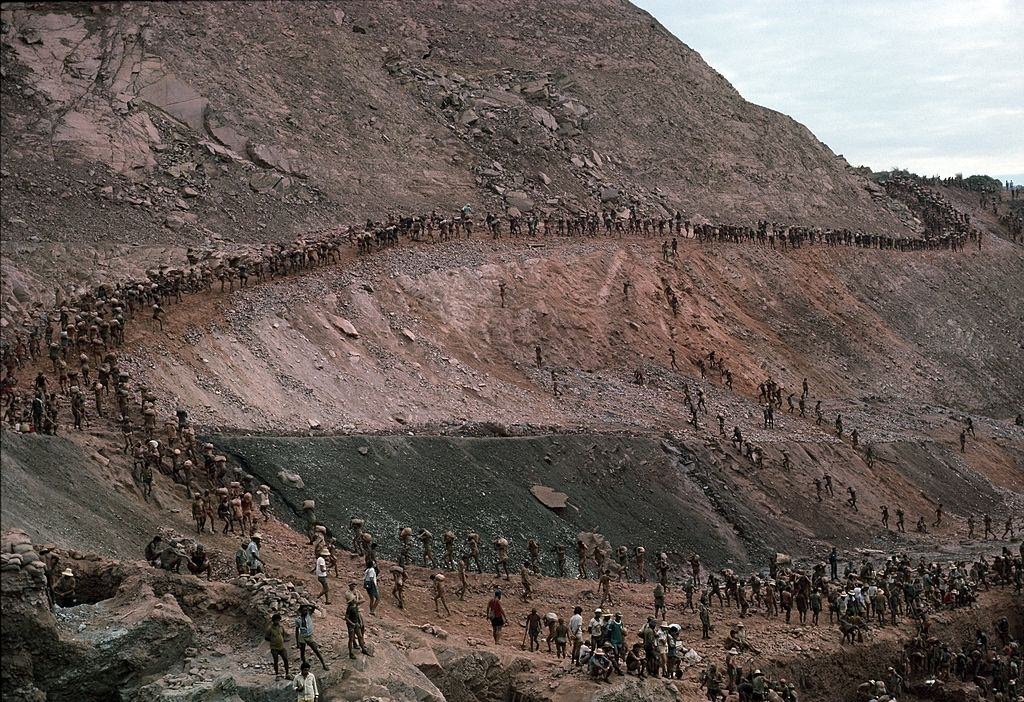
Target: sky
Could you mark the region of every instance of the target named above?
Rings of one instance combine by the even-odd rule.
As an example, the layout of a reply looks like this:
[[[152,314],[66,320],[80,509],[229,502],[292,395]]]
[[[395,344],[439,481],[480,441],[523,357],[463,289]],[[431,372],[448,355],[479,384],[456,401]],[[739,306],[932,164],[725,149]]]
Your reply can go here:
[[[748,101],[791,115],[854,166],[867,165],[877,171],[901,166],[922,175],[986,174],[1024,184],[1024,16],[1018,3],[1000,0],[633,0],[729,80]]]

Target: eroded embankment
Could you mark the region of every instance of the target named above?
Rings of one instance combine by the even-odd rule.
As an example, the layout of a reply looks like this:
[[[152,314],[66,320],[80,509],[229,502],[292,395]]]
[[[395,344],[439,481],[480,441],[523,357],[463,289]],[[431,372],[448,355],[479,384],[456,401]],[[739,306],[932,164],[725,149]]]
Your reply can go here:
[[[261,482],[267,482],[297,518],[302,500],[315,499],[318,517],[346,544],[349,518],[359,515],[378,539],[384,557],[395,557],[396,534],[401,527],[426,528],[438,536],[447,529],[480,531],[486,543],[501,535],[512,541],[512,563],[525,555],[526,539],[537,538],[544,544],[564,543],[569,551],[578,531],[598,530],[614,545],[643,545],[650,552],[663,549],[682,559],[696,551],[709,566],[763,564],[778,550],[809,555],[827,544],[884,548],[915,539],[885,530],[878,524],[878,504],[904,505],[910,532],[918,514],[930,516],[935,500],[942,499],[949,516],[989,509],[999,515],[1006,494],[974,473],[958,473],[936,452],[942,447],[893,444],[883,447],[873,473],[844,445],[776,444],[772,454],[787,450],[794,466],[783,471],[775,460],[756,469],[726,446],[691,446],[655,437],[592,435],[562,435],[509,437],[395,436],[281,437],[213,437],[213,442]],[[539,484],[568,494],[568,507],[558,513],[542,505],[529,490]],[[813,478],[829,470],[835,479],[835,495],[818,504],[814,497]],[[845,507],[846,485],[856,485],[862,503],[858,512]],[[281,476],[284,471],[302,476],[301,489]]]
[[[318,519],[328,525],[344,544],[350,515],[366,518],[367,527],[380,536],[380,553],[392,558],[399,527],[427,528],[438,537],[446,529],[479,531],[487,542],[502,534],[511,541],[513,558],[525,553],[526,540],[536,536],[546,543],[572,544],[578,532],[596,528],[615,544],[637,544],[674,551],[696,550],[718,562],[747,560],[747,549],[687,473],[692,461],[682,449],[665,450],[657,439],[579,435],[511,438],[364,436],[308,438],[260,438],[218,437],[213,441],[252,474],[269,484],[295,512],[304,499],[316,499]],[[538,483],[569,494],[569,506],[558,515],[531,495],[530,488]],[[301,475],[305,487],[300,490],[279,476],[282,469]]]

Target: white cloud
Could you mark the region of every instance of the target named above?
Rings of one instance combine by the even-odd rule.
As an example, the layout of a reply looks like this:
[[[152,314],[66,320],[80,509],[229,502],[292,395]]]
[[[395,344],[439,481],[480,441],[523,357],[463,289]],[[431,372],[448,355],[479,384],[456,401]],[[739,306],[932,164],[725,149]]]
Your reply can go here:
[[[845,3],[810,0],[721,0],[713,4],[700,0],[635,0],[734,84],[748,100],[791,115],[852,163],[884,168],[897,165],[924,173],[974,172],[1000,174],[1024,172],[1024,138],[1020,125],[1024,120],[1024,34],[1017,11],[1009,0],[913,0],[897,3],[886,0],[861,0]]]

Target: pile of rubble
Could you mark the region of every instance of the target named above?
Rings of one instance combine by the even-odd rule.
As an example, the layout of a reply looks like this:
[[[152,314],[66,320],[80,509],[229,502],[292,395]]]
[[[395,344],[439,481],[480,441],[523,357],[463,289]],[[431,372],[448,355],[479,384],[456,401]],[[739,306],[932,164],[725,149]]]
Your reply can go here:
[[[305,591],[302,585],[276,578],[269,578],[262,575],[240,575],[231,582],[248,592],[248,600],[243,605],[247,610],[250,623],[261,629],[269,625],[273,614],[280,613],[287,620],[289,616],[297,613],[299,607],[303,605],[315,605],[314,601]]]

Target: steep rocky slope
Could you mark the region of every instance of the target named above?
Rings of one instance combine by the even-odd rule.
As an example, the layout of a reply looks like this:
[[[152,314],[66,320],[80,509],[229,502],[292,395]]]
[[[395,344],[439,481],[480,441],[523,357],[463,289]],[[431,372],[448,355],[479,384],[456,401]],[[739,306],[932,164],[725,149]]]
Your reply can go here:
[[[221,238],[253,241],[284,240],[311,229],[398,212],[454,209],[465,203],[496,212],[639,206],[649,212],[681,210],[689,217],[749,221],[759,218],[892,230],[900,227],[892,204],[800,125],[783,115],[746,103],[725,80],[645,13],[619,0],[590,3],[361,3],[6,4],[3,13],[3,172],[6,298],[17,283],[23,305],[31,293],[52,295],[52,284],[37,274],[60,269],[72,284],[170,260],[177,264],[182,247]]]
[[[161,419],[180,406],[237,467],[273,485],[276,518],[263,525],[266,558],[290,612],[303,585],[316,588],[294,505],[315,497],[324,522],[341,534],[351,514],[365,515],[391,556],[396,526],[472,529],[511,537],[513,563],[529,537],[570,546],[576,532],[596,527],[615,543],[667,549],[676,565],[697,549],[708,566],[760,571],[776,549],[815,559],[834,543],[850,558],[896,549],[938,558],[973,557],[992,545],[962,538],[966,515],[1019,513],[1024,507],[1024,429],[1013,424],[1023,396],[1024,254],[1002,237],[994,216],[971,209],[986,244],[957,254],[814,246],[792,251],[682,240],[678,259],[661,261],[658,240],[640,237],[409,243],[361,257],[346,248],[339,262],[235,292],[194,294],[168,307],[164,329],[140,314],[130,323],[121,366],[156,392]],[[186,249],[245,250],[341,224],[472,204],[476,214],[621,210],[747,223],[760,219],[910,233],[920,224],[790,118],[747,103],[710,67],[645,14],[624,2],[386,2],[377,3],[8,3],[0,10],[3,328],[73,287],[184,263]],[[219,583],[155,571],[136,560],[152,532],[191,533],[188,495],[164,474],[144,502],[113,424],[89,418],[85,432],[59,438],[3,432],[2,515],[24,553],[52,541],[83,576],[90,602],[51,614],[43,603],[35,552],[4,572],[4,690],[26,700],[88,682],[95,697],[126,690],[140,699],[285,699],[286,684],[267,685],[265,612],[248,599],[265,584],[233,577],[236,535],[204,535]],[[407,611],[390,606],[369,627],[377,658],[349,663],[337,604],[318,623],[333,669],[324,682],[350,698],[484,700],[697,699],[696,669],[678,683],[616,684],[602,692],[545,656],[487,644],[482,611],[496,580],[476,575],[439,634],[425,569],[413,568]],[[749,626],[768,652],[763,668],[799,680],[806,697],[835,700],[834,687],[893,659],[907,631],[875,631],[873,652],[839,656],[834,630],[784,627],[757,617]],[[763,429],[756,388],[769,374],[789,393],[810,381],[808,418],[777,411],[775,429]],[[598,602],[594,583],[538,578],[537,602],[560,612]],[[929,534],[897,534],[878,525],[879,507],[904,507],[909,528],[942,502],[947,520]],[[936,615],[938,629],[986,625],[1012,601],[998,590],[975,611]],[[616,592],[630,622],[649,612],[650,586],[629,583]],[[692,360],[711,351],[728,360],[735,388],[701,375]],[[566,491],[570,507],[561,516],[542,508],[528,490],[536,482]],[[700,641],[674,590],[672,608],[701,656],[721,659],[721,640]],[[764,458],[759,466],[717,431],[718,413]],[[697,428],[685,424],[684,387],[708,399]],[[815,502],[813,480],[829,473],[836,495]],[[360,576],[359,560],[344,559],[335,589]],[[957,439],[967,415],[979,434],[960,453]],[[847,486],[861,496],[858,512],[843,506]],[[728,627],[735,615],[716,607],[715,624]],[[840,412],[848,430],[841,440],[830,427]],[[811,407],[820,399],[827,419],[817,427]],[[280,477],[283,468],[304,478],[303,489]],[[517,622],[526,607],[509,603]]]

